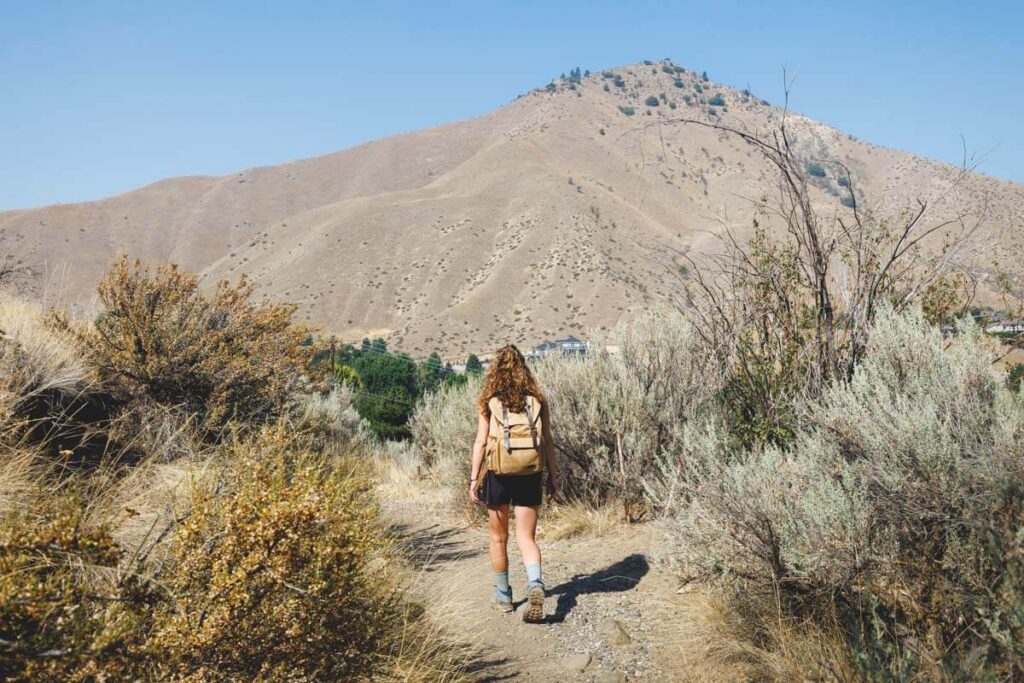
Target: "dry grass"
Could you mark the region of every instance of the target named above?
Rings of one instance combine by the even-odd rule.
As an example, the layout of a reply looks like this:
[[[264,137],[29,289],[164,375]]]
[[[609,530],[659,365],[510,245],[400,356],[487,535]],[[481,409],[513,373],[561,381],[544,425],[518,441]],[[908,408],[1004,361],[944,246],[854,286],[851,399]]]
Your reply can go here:
[[[473,679],[467,673],[467,666],[475,658],[478,644],[466,638],[466,634],[477,633],[482,626],[473,597],[467,595],[458,581],[443,584],[433,581],[425,568],[415,570],[404,557],[395,556],[390,559],[389,570],[404,588],[405,608],[402,614],[402,629],[395,648],[388,656],[390,669],[380,680],[410,683],[459,683]],[[424,550],[424,567],[429,566],[431,559],[430,548]]]
[[[55,391],[70,394],[81,392],[93,381],[94,374],[71,335],[59,331],[46,324],[46,313],[39,305],[0,293],[0,338],[3,350],[0,354],[0,381],[4,386],[0,391],[7,390],[23,400],[42,392]]]
[[[838,630],[828,631],[813,623],[796,624],[773,611],[770,604],[762,603],[752,609],[750,603],[744,606],[732,596],[706,590],[690,592],[681,597],[676,631],[672,634],[681,662],[681,669],[687,671],[686,681],[713,683],[721,681],[832,681],[838,683],[862,681],[851,665],[847,646]]]
[[[622,505],[612,501],[601,507],[593,507],[582,501],[573,501],[568,503],[551,505],[541,518],[539,536],[544,539],[559,540],[582,536],[597,537],[605,535],[625,525],[622,514]]]
[[[39,495],[40,490],[44,483],[44,478],[39,468],[37,455],[29,449],[12,449],[3,455],[0,467],[0,517],[16,509],[28,506],[35,497]]]

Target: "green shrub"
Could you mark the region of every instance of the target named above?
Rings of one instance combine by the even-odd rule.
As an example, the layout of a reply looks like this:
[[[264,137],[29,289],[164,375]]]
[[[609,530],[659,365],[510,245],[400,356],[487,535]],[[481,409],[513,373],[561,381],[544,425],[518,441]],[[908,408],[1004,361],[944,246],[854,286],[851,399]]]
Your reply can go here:
[[[646,98],[644,102],[646,106],[651,107],[655,107],[659,106],[660,102],[658,97],[652,95]]]
[[[619,111],[628,116],[633,116],[635,113],[635,109],[630,106],[619,106]]]
[[[826,176],[826,172],[824,168],[820,163],[816,162],[810,162],[807,166],[808,173],[812,176],[821,178]]]
[[[356,393],[355,408],[379,437],[388,439],[405,438],[410,434],[406,424],[413,411],[416,399],[420,393],[415,362],[406,354],[368,353],[359,356],[352,365],[360,377],[361,389]]]
[[[679,89],[685,88],[685,83],[680,79],[676,79],[673,84],[675,88],[681,88]]]
[[[688,501],[680,518],[682,561],[692,576],[739,579],[749,595],[773,596],[794,617],[836,613],[867,676],[930,677],[941,667],[972,679],[971,668],[979,656],[1003,676],[1019,674],[1021,645],[1019,590],[1009,588],[1007,573],[1021,570],[1011,533],[1021,514],[1019,483],[1024,475],[1024,400],[1002,388],[991,373],[989,355],[977,328],[965,323],[950,344],[918,314],[881,314],[872,332],[869,350],[849,382],[839,382],[806,408],[807,420],[790,445],[736,453],[720,430],[712,425],[686,444],[685,456],[664,461],[663,498]],[[963,625],[987,620],[989,634]]]
[[[1022,384],[1024,381],[1024,363],[1016,363],[1008,368],[1006,382],[1007,386],[1011,391],[1020,392]]]
[[[629,323],[619,325],[604,337],[593,340],[594,347],[615,346],[618,350],[613,353],[599,352],[583,359],[557,357],[545,359],[536,365],[536,375],[550,402],[565,494],[596,506],[614,498],[626,505],[627,516],[636,517],[646,509],[644,485],[655,473],[659,454],[676,453],[696,415],[714,411],[712,399],[720,386],[720,376],[693,327],[678,313],[652,311]]]
[[[614,85],[620,88],[624,89],[626,84],[624,80],[620,77],[616,76],[613,82]]]
[[[716,94],[709,99],[708,102],[709,105],[723,107],[725,106],[725,100],[720,94]]]
[[[446,387],[422,397],[410,421],[410,430],[424,466],[430,469],[435,479],[446,491],[447,502],[462,516],[471,517],[477,512],[468,499],[468,451],[475,438],[477,423],[477,408],[475,402],[481,387],[482,376],[473,373],[466,384],[460,386]]]
[[[606,133],[604,128],[602,127],[600,128],[599,129],[599,135],[604,136],[605,136]]]

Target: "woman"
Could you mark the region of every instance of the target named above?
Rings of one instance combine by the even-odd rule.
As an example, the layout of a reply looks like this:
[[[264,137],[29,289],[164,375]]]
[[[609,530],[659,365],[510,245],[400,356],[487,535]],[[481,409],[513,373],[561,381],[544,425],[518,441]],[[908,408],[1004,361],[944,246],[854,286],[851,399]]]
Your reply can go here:
[[[490,557],[495,586],[492,604],[501,611],[514,612],[511,588],[509,584],[507,551],[509,508],[514,508],[516,539],[527,573],[526,608],[523,613],[524,621],[534,623],[542,621],[545,592],[541,568],[541,554],[535,539],[539,508],[542,497],[542,479],[546,470],[546,484],[548,496],[554,498],[557,493],[554,449],[548,404],[520,352],[514,345],[508,345],[498,351],[486,374],[478,401],[478,429],[472,453],[469,494],[473,502],[487,505],[490,536]],[[498,474],[489,469],[482,471],[488,436],[493,435],[490,405],[500,405],[513,413],[522,413],[527,406],[527,396],[532,396],[540,405],[540,430],[541,470],[535,473],[514,475]],[[494,398],[500,399],[500,404],[491,403]]]

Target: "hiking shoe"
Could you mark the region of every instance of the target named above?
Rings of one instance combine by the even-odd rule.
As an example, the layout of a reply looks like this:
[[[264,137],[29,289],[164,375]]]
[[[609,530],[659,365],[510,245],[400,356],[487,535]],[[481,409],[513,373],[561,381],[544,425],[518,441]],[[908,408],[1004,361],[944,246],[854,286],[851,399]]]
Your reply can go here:
[[[526,606],[523,613],[523,621],[527,623],[539,623],[543,620],[544,616],[545,585],[540,581],[533,581],[528,584],[526,592],[527,594]]]
[[[503,592],[500,589],[496,588],[491,600],[491,606],[498,611],[508,613],[514,611],[512,596],[512,590],[510,587],[507,593]]]

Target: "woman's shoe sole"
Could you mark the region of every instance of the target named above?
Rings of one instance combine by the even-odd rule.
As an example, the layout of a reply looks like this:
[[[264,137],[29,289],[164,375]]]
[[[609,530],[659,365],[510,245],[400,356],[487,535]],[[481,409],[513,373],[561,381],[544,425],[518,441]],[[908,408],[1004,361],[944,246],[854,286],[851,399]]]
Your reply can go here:
[[[491,608],[497,611],[504,613],[509,613],[514,612],[514,604],[511,602],[502,602],[492,601],[490,604]]]
[[[523,613],[523,621],[527,623],[540,623],[543,619],[544,615],[544,611],[543,607],[545,598],[545,590],[539,586],[535,586],[528,591],[527,604]]]

